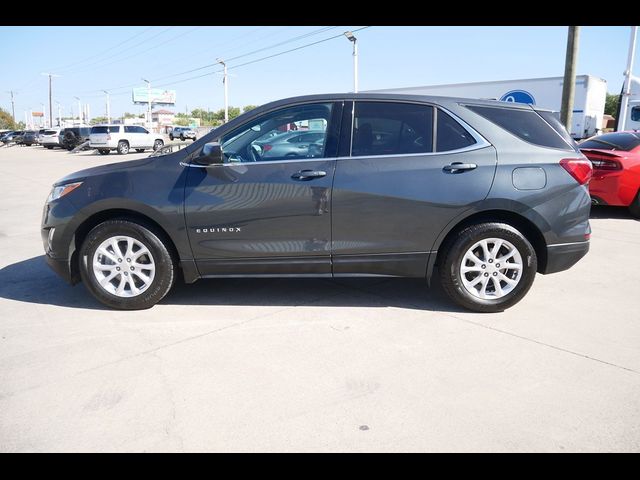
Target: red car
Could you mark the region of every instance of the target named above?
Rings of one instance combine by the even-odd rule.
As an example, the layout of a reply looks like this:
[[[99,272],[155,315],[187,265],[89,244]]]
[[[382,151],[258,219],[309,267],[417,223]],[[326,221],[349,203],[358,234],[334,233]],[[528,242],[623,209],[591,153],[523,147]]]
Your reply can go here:
[[[590,159],[593,165],[593,175],[589,185],[590,194],[594,205],[607,205],[628,207],[631,214],[636,218],[640,218],[640,132],[634,131],[630,132],[621,132],[607,133],[587,139],[578,145],[582,153]]]

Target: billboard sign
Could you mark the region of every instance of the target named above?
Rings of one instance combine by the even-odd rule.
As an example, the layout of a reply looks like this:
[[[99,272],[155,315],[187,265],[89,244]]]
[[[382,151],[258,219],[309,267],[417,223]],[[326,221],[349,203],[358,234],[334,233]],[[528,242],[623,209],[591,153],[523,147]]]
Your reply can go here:
[[[133,88],[132,94],[133,104],[148,104],[148,95],[150,91],[151,103],[158,105],[175,105],[176,94],[175,90],[166,90],[158,88],[153,88],[149,90],[145,87]]]
[[[32,112],[32,117],[44,117],[44,113],[42,112],[34,112],[36,111]]]

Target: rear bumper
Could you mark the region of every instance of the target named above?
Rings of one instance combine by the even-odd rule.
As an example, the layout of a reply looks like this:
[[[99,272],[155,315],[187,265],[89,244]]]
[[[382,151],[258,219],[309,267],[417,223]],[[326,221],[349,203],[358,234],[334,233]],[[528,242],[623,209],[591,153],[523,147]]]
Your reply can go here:
[[[547,256],[545,268],[541,273],[546,274],[554,273],[566,270],[570,268],[586,255],[589,250],[590,241],[585,241],[583,242],[579,242],[562,244],[550,245],[547,248]]]

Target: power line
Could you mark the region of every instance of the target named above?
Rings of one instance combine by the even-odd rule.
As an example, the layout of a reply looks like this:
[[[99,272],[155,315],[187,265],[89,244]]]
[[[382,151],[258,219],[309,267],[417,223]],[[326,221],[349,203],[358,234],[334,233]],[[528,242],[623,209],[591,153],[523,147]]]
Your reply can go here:
[[[140,36],[155,27],[152,26],[147,28],[141,32],[136,33],[136,34],[113,46],[109,48],[84,59],[72,63],[65,66],[54,69],[60,71],[65,70],[72,66],[78,65],[78,64],[86,62],[88,60],[94,60],[96,56],[101,55],[108,52],[113,50],[130,41]]]
[[[287,44],[333,29],[337,28],[337,26],[330,26],[321,28],[280,42],[269,46],[240,55],[231,58],[225,61],[228,62],[249,56],[259,52]],[[155,82],[161,80],[191,73],[213,67],[219,64],[216,61],[215,63],[209,64],[185,71],[156,78],[151,81]],[[132,84],[128,85],[124,85],[119,87],[113,87],[109,89],[110,91],[133,87],[138,84]],[[201,78],[201,76],[193,77],[194,78]]]

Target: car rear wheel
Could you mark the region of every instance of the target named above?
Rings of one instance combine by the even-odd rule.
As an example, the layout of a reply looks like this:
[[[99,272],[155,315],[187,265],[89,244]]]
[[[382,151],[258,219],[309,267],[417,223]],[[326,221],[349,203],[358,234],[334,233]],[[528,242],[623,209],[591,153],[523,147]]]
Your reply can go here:
[[[159,149],[163,147],[164,143],[163,141],[158,139],[158,140],[155,141],[153,145],[153,151],[157,151]]]
[[[445,246],[444,255],[439,270],[442,286],[449,297],[458,304],[473,311],[486,313],[503,311],[520,301],[529,290],[533,282],[537,267],[537,259],[535,251],[530,242],[514,227],[501,223],[483,223],[464,228]]]
[[[51,146],[45,146],[46,148],[51,150],[52,149],[55,147]]]
[[[150,308],[158,302],[169,292],[175,281],[176,273],[176,263],[171,254],[161,239],[162,235],[149,226],[145,226],[126,219],[116,219],[103,222],[90,231],[82,245],[80,252],[80,271],[83,282],[96,299],[109,307],[126,310],[134,310]]]
[[[129,151],[129,145],[127,141],[121,141],[118,143],[117,150],[118,154],[127,154]]]
[[[171,134],[169,134],[169,137],[172,142],[174,139],[173,135]]]
[[[631,215],[636,218],[640,218],[640,190],[639,190],[631,204],[630,204],[628,208]]]
[[[136,152],[141,153],[142,153],[146,150],[144,149],[136,149]]]
[[[108,155],[110,152],[110,150],[106,149],[98,149],[98,152],[102,155]]]
[[[183,141],[185,140],[184,135],[181,134],[180,136],[180,140]]]

